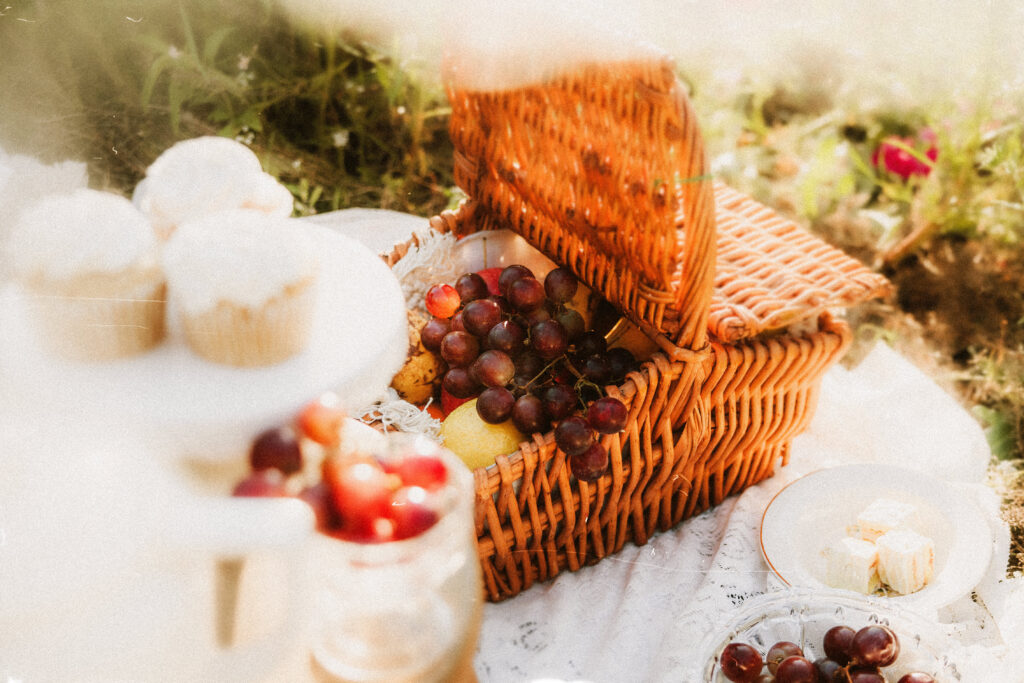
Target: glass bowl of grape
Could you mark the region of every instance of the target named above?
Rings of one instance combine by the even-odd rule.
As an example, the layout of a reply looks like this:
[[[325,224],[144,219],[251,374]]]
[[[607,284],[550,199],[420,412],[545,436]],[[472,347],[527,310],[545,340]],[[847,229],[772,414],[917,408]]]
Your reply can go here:
[[[910,611],[896,608],[879,600],[837,592],[794,589],[764,595],[748,600],[722,630],[711,634],[702,642],[696,664],[700,668],[694,679],[710,683],[783,683],[833,681],[856,683],[951,683],[962,680],[950,655],[952,647],[948,637],[937,625]]]

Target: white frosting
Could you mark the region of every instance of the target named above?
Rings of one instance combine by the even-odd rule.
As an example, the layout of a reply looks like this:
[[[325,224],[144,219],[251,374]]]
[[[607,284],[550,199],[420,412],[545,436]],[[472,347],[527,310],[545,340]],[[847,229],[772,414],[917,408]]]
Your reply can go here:
[[[198,314],[215,306],[222,301],[254,308],[281,294],[287,286],[298,283],[315,274],[317,265],[316,253],[302,223],[288,218],[273,217],[252,209],[234,209],[205,216],[180,226],[165,246],[163,259],[170,295],[181,309],[192,314]]]
[[[88,273],[116,273],[131,267],[146,267],[155,262],[156,239],[150,224],[128,199],[115,194],[85,188],[81,188],[69,194],[53,195],[42,198],[23,211],[10,236],[7,247],[15,271],[23,277],[42,277],[52,280],[64,280]]]
[[[157,158],[147,170],[145,179],[137,186],[132,200],[152,221],[158,232],[166,234],[185,222],[219,211],[237,208],[251,208],[276,216],[289,216],[293,208],[293,198],[290,192],[273,177],[263,171],[258,158],[248,147],[227,137],[205,136],[176,143]]]

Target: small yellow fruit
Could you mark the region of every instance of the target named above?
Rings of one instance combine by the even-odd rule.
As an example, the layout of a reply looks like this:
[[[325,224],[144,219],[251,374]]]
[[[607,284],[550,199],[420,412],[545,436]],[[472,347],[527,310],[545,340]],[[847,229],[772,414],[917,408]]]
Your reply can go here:
[[[511,420],[498,424],[486,423],[476,412],[476,398],[459,406],[448,415],[441,424],[441,439],[444,445],[461,459],[471,469],[492,465],[497,456],[512,453],[518,450],[519,443],[527,439],[516,427]]]
[[[392,380],[391,385],[405,401],[419,405],[424,404],[434,393],[435,388],[440,382],[445,369],[443,361],[435,354],[425,348],[421,341],[420,330],[429,319],[417,311],[411,309],[407,311],[409,344],[406,362]]]

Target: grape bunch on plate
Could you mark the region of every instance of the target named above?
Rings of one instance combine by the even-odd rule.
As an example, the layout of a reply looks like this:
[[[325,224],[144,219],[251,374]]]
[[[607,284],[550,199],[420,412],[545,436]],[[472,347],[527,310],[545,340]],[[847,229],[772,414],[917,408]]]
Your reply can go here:
[[[432,318],[420,329],[423,346],[439,354],[449,367],[442,379],[442,393],[459,400],[475,399],[478,416],[487,423],[500,424],[510,419],[522,434],[545,433],[553,426],[556,444],[568,457],[574,477],[588,482],[606,472],[610,458],[598,435],[619,433],[625,426],[628,410],[618,398],[605,396],[602,387],[622,381],[636,363],[630,350],[608,347],[603,334],[587,329],[582,314],[568,305],[577,293],[578,281],[569,269],[562,267],[551,270],[541,282],[528,267],[518,264],[462,274],[453,285],[437,283],[426,292],[425,305]]]
[[[787,641],[776,642],[763,656],[758,650],[746,643],[732,642],[726,645],[719,659],[720,670],[727,680],[739,683],[885,683],[890,681],[882,670],[895,662],[900,652],[899,639],[890,628],[880,625],[870,625],[857,630],[845,625],[836,625],[824,634],[822,645],[824,656],[811,661],[798,644]],[[913,671],[904,675],[895,683],[935,683],[935,679],[927,674]]]

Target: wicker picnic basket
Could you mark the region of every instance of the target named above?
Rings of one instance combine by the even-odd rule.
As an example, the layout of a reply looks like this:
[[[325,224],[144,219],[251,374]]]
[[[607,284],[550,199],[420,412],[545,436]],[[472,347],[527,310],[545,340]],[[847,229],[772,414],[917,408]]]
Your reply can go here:
[[[789,443],[811,420],[822,373],[842,355],[852,339],[848,326],[829,311],[881,293],[886,280],[753,200],[707,177],[703,145],[694,114],[670,59],[659,59],[583,65],[535,85],[497,91],[449,88],[456,180],[470,198],[458,208],[430,219],[433,230],[463,236],[480,230],[512,229],[557,263],[567,266],[657,344],[659,350],[620,385],[605,388],[629,407],[627,426],[620,434],[601,437],[612,461],[608,472],[595,482],[577,481],[551,434],[535,434],[515,452],[476,472],[476,531],[487,599],[504,600],[565,570],[577,570],[621,549],[627,541],[639,543],[772,474],[787,459]],[[416,237],[385,257],[392,266],[419,242]]]

